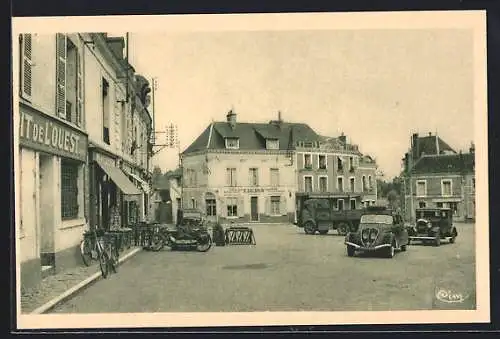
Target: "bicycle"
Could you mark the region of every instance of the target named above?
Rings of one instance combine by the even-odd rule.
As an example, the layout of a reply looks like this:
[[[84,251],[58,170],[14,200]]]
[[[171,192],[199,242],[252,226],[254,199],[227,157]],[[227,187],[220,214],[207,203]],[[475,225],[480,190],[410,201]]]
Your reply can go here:
[[[98,260],[103,278],[107,278],[108,274],[110,270],[117,274],[118,258],[118,251],[115,245],[115,241],[109,239],[110,235],[100,231],[98,236],[97,228],[94,228],[93,230],[84,234],[84,238],[80,244],[80,248],[83,262],[86,266],[90,266],[93,260]]]

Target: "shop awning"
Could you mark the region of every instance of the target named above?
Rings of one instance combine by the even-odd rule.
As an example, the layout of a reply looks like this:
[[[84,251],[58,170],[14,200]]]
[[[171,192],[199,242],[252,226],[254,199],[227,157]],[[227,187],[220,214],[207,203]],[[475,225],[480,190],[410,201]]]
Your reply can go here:
[[[117,167],[112,165],[108,165],[108,164],[96,158],[97,163],[125,195],[141,195],[142,193],[127,177],[122,170]]]
[[[148,194],[151,190],[151,189],[148,183],[139,176],[129,172],[130,171],[124,171],[127,175],[131,176],[139,182],[144,192]]]

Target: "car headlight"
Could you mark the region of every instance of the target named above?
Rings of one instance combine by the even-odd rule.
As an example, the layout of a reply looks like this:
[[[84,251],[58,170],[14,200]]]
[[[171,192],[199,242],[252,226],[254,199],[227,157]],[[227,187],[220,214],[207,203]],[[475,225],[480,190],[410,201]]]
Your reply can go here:
[[[432,223],[430,222],[428,222],[428,228],[432,228]]]
[[[363,230],[361,234],[362,235],[362,239],[365,240],[367,240],[369,238],[369,234],[368,230]]]
[[[373,240],[371,241],[375,240],[377,235],[376,232],[372,231],[370,234],[370,240]]]

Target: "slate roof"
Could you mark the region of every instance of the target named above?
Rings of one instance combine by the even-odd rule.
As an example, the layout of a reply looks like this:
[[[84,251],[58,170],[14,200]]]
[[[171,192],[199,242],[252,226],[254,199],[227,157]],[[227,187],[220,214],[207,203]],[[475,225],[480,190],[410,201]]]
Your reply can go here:
[[[260,150],[266,147],[265,138],[279,139],[279,150],[290,150],[295,149],[296,141],[319,141],[320,137],[313,129],[306,124],[285,122],[277,123],[235,123],[234,128],[227,122],[213,122],[196,138],[194,142],[181,153],[186,154],[207,149],[225,149],[225,138],[235,137],[239,138],[239,150]]]
[[[439,154],[443,154],[445,150],[446,151],[456,153],[456,151],[452,149],[449,145],[436,135],[431,135],[433,136],[418,137],[418,153],[417,157],[420,157],[423,153],[427,155],[434,155],[438,154],[437,146],[439,146]],[[437,143],[435,142],[437,137]]]
[[[470,153],[464,154],[438,155],[424,155],[416,162],[412,169],[412,173],[417,174],[442,173],[452,173],[473,172],[475,168],[475,161],[474,154]]]

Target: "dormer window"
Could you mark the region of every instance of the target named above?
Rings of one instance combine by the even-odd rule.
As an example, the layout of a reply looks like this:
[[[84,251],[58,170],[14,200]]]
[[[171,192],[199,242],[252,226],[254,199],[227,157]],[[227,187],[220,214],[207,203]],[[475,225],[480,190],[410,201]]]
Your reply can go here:
[[[266,139],[266,149],[279,149],[279,140],[277,139]]]
[[[239,139],[237,138],[226,138],[225,140],[226,148],[229,149],[239,149]]]

